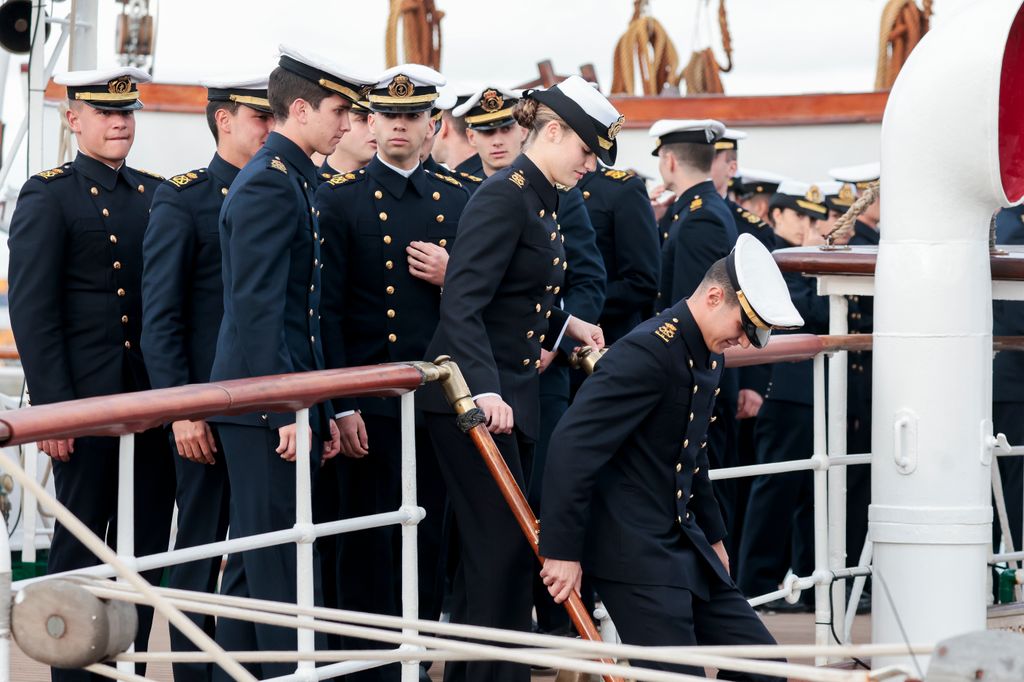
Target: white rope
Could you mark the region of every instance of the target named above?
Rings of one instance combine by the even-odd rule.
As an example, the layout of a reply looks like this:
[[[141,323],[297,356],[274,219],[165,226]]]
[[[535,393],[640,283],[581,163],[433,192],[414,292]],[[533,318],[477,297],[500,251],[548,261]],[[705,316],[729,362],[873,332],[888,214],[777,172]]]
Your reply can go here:
[[[622,674],[624,667],[569,660],[563,656],[541,655],[521,655],[526,651],[423,636],[405,637],[400,633],[355,626],[333,625],[323,622],[342,620],[375,624],[389,628],[411,627],[421,631],[443,633],[458,637],[523,645],[551,645],[557,649],[574,650],[583,655],[659,661],[792,677],[823,682],[851,680],[850,672],[768,661],[739,661],[726,657],[733,653],[730,647],[701,648],[699,652],[692,647],[656,648],[593,642],[449,623],[442,623],[321,608],[296,608],[293,604],[211,595],[195,595],[199,598],[171,598],[188,610],[294,628],[299,614],[318,618],[310,627],[321,631],[398,644],[404,643],[431,648],[470,653],[487,652],[494,658],[602,674],[606,670],[612,674]],[[86,585],[93,593],[106,598],[122,598],[128,601],[141,601],[141,597],[120,586],[102,583]],[[777,647],[762,647],[755,655],[777,657],[789,655]],[[160,588],[163,594],[191,594],[183,591]],[[893,653],[906,653],[906,647],[893,648]],[[649,671],[643,670],[644,679],[664,679],[648,676]],[[831,653],[838,655],[842,648],[832,648]],[[627,670],[631,675],[641,671]],[[254,614],[254,608],[264,610]],[[239,604],[243,609],[228,604]],[[822,647],[811,647],[812,652]]]
[[[183,633],[199,648],[215,656],[218,664],[237,682],[256,682],[255,678],[239,664],[233,660],[193,622],[169,603],[135,571],[131,569],[101,540],[94,534],[73,514],[53,497],[23,470],[15,460],[5,452],[0,451],[0,455],[7,461],[6,471],[22,486],[22,490],[31,492],[42,506],[52,511],[56,519],[78,540],[103,562],[109,564],[116,570],[118,575],[145,597],[146,603],[150,605]]]

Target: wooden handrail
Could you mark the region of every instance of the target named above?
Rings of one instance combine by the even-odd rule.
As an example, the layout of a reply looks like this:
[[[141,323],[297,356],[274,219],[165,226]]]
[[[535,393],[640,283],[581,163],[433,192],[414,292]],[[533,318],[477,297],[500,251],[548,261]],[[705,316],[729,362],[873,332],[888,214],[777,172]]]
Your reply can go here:
[[[202,419],[210,416],[262,411],[273,412],[293,412],[331,398],[361,396],[397,396],[412,390],[435,378],[435,373],[421,367],[421,363],[395,363],[373,366],[305,372],[96,397],[17,409],[0,413],[0,446],[17,445],[41,440],[90,436],[116,436],[139,432],[180,419]]]
[[[774,257],[782,272],[800,272],[810,275],[873,275],[879,248],[872,246],[855,246],[848,249],[824,250],[819,247],[801,247],[782,249],[773,252]],[[999,252],[990,256],[992,279],[1002,281],[1024,281],[1024,246],[1010,245],[997,245]]]

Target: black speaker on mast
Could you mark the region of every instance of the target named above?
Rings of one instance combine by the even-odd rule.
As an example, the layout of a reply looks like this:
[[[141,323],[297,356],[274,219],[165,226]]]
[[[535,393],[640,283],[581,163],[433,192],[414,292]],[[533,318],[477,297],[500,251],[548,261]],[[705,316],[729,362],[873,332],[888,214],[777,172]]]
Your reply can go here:
[[[30,51],[33,32],[31,16],[32,12],[32,0],[6,0],[0,7],[0,47],[9,52],[17,54],[24,54]],[[46,23],[45,34],[48,39],[50,32],[50,24]],[[40,20],[46,22],[45,12]]]

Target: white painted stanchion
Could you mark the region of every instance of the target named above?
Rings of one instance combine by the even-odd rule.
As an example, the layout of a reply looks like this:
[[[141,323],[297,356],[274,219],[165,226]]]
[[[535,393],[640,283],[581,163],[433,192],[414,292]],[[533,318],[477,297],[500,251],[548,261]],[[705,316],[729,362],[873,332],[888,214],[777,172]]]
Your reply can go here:
[[[116,538],[117,542],[117,555],[127,565],[135,569],[134,517],[135,507],[134,502],[135,434],[126,434],[119,438],[117,518]],[[117,662],[117,670],[123,673],[135,673],[134,665],[130,663]],[[129,652],[134,652],[134,645],[129,648]]]
[[[402,435],[401,458],[401,509],[411,513],[417,511],[417,471],[415,439],[415,411],[414,392],[401,395],[401,429]],[[401,526],[402,549],[401,562],[402,614],[405,619],[419,619],[418,567],[417,526],[421,516],[413,513]],[[401,682],[419,682],[419,665],[417,661],[404,661],[401,665]],[[412,628],[404,628],[403,635],[416,636],[418,631]]]
[[[5,524],[2,529],[7,532],[0,532],[0,682],[10,682],[10,669],[11,613],[12,593],[11,588],[12,576],[11,553],[9,543],[9,531]]]
[[[295,472],[296,530],[301,533],[296,542],[296,597],[298,606],[308,608],[314,606],[314,586],[313,543],[315,539],[312,522],[310,450],[311,446],[308,408],[296,411],[296,468]],[[301,653],[313,652],[315,648],[315,633],[313,629],[300,627],[297,631],[297,651]],[[297,666],[299,671],[312,670],[316,665],[311,661],[300,661]],[[300,620],[308,621],[312,620],[307,616],[300,616]]]
[[[842,351],[830,356],[828,360],[829,379],[828,388],[828,455],[830,459],[847,455],[847,422],[848,352]],[[835,570],[846,567],[847,472],[845,467],[830,466],[828,472],[828,560],[830,569]],[[844,335],[848,333],[848,299],[842,295],[830,295],[829,300],[830,305],[829,322],[829,333],[833,335]],[[829,617],[834,629],[838,630],[838,624],[845,622],[845,580],[835,580],[831,586],[831,613]]]
[[[35,563],[37,556],[35,544],[36,532],[36,526],[38,522],[38,504],[35,496],[23,488],[21,492],[22,528],[22,561],[26,563]],[[29,443],[22,447],[24,458],[24,467],[26,474],[34,480],[38,480],[38,450],[35,443]]]
[[[817,645],[825,645],[830,643],[828,619],[830,617],[828,600],[830,585],[824,580],[829,576],[828,529],[828,468],[827,441],[825,411],[825,355],[819,354],[813,359],[813,382],[814,410],[813,414],[814,448],[812,459],[822,460],[822,466],[816,468],[813,474],[814,532],[815,624],[815,641]],[[827,661],[826,657],[817,656],[816,665],[824,665]]]

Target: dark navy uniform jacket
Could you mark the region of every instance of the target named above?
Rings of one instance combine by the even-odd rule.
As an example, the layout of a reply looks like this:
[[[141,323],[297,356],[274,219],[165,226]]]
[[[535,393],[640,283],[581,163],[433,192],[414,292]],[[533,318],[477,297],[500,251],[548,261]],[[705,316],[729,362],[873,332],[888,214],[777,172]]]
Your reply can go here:
[[[557,218],[558,192],[529,158],[521,154],[511,165],[488,178],[468,202],[460,223],[457,242],[447,269],[440,310],[440,323],[424,357],[431,360],[440,355],[450,355],[458,363],[473,394],[496,393],[512,408],[516,425],[527,437],[536,439],[539,425],[539,367],[541,347],[551,351],[569,316],[558,306],[555,287],[562,287],[567,266]],[[438,387],[430,385],[418,392],[423,410],[448,414],[451,410]]]
[[[581,191],[577,187],[564,191],[560,191],[557,223],[565,251],[565,259],[569,264],[565,277],[564,286],[553,290],[561,295],[561,307],[570,314],[595,324],[598,320],[605,300],[606,288],[606,273],[596,241],[595,231],[590,220]],[[558,359],[563,363],[580,343],[564,335],[559,348],[562,352]]]
[[[760,241],[767,249],[771,250],[775,248],[775,238],[773,228],[757,215],[749,211],[726,197],[725,202],[732,212],[738,234],[748,233]]]
[[[153,389],[209,382],[223,310],[222,260],[219,236],[219,215],[228,190],[240,170],[215,154],[208,167],[173,176],[156,189],[143,245],[143,326],[141,340]]]
[[[325,369],[319,321],[321,288],[321,239],[314,196],[318,181],[317,168],[297,145],[278,133],[271,133],[265,144],[238,174],[224,203],[220,216],[224,310],[211,377],[215,381]],[[294,413],[249,413],[215,417],[211,421],[277,428],[294,422]],[[322,405],[310,410],[310,422],[315,432],[327,434],[324,419],[334,415],[331,407]]]
[[[470,197],[460,183],[449,175],[417,168],[408,179],[383,164],[376,156],[361,173],[339,174],[321,185],[315,196],[325,240],[323,254],[325,262],[322,329],[327,367],[334,368],[422,359],[438,323],[442,289],[410,274],[406,247],[413,241],[431,242],[451,251],[463,209]],[[398,416],[396,401],[377,398],[362,398],[334,401],[345,410],[358,408],[375,413]]]
[[[733,584],[711,546],[727,534],[708,474],[706,436],[723,368],[723,356],[709,352],[685,300],[639,326],[616,343],[598,363],[595,373],[585,381],[553,433],[545,472],[539,552],[547,558],[581,561],[586,573],[607,580],[635,584],[684,587],[707,599],[710,572],[729,585]]]
[[[457,177],[460,173],[464,173],[475,176],[482,179],[486,177],[483,168],[483,163],[478,153],[473,155],[456,166],[454,170]]]
[[[724,199],[717,193],[712,182],[707,180],[690,188],[680,196],[671,209],[673,218],[668,230],[669,236],[662,248],[662,264],[659,309],[664,309],[691,295],[702,280],[708,268],[716,261],[728,255],[735,243],[738,235],[734,218]]]
[[[828,334],[829,310],[828,297],[817,295],[816,279],[797,272],[784,272],[783,277],[786,282],[792,302],[804,320],[804,326],[798,330],[784,330],[775,333],[780,334],[792,333],[821,334]],[[809,406],[813,406],[813,359],[794,363],[783,362],[772,365],[771,381],[767,391],[766,400],[780,400]],[[794,246],[777,237],[777,248],[788,248]]]
[[[1024,402],[1024,353],[1004,351],[996,354],[993,363],[993,399],[997,402]],[[993,301],[993,335],[1024,335],[1024,302],[1014,301]],[[998,244],[1024,244],[1024,205],[1001,210],[996,219]]]
[[[79,152],[74,162],[30,176],[21,190],[10,228],[9,305],[11,324],[34,405],[150,388],[139,342],[142,324],[142,246],[151,200],[162,177],[124,166],[117,170]]]
[[[599,320],[608,344],[620,338],[652,313],[660,276],[661,260],[657,226],[644,183],[635,173],[604,168],[584,176],[577,187],[582,190],[607,275],[607,287],[605,304]]]

